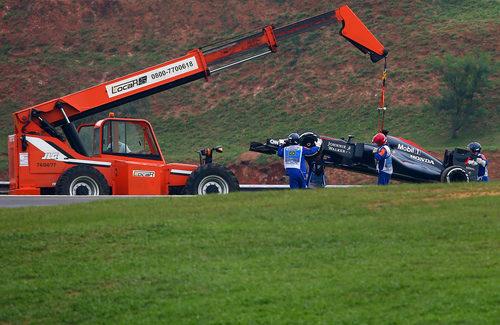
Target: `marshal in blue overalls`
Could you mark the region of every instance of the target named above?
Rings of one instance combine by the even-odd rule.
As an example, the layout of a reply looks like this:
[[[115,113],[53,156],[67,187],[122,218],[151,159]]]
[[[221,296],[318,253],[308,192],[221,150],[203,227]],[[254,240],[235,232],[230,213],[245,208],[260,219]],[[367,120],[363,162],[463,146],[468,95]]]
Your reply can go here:
[[[313,154],[319,150],[319,147],[315,146],[310,148],[304,147],[299,145],[299,138],[298,134],[294,133],[289,136],[288,140],[291,145],[287,146],[279,145],[277,155],[284,158],[284,165],[286,173],[289,177],[290,187],[292,189],[306,189],[306,183],[307,169],[304,156]]]

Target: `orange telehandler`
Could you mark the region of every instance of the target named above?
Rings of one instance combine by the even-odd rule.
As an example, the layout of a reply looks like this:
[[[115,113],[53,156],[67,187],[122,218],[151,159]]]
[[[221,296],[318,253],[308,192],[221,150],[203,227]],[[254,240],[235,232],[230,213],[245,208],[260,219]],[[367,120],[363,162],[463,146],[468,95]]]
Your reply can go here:
[[[23,195],[53,194],[64,195],[149,195],[227,193],[239,189],[238,181],[232,172],[224,166],[212,164],[212,152],[222,152],[222,147],[199,150],[200,166],[176,163],[166,163],[159,147],[151,125],[145,119],[117,118],[111,113],[109,117],[92,124],[84,124],[76,128],[74,121],[165,90],[199,79],[207,78],[213,73],[246,61],[277,51],[277,41],[341,20],[343,26],[339,33],[364,53],[368,53],[374,63],[387,56],[387,51],[347,6],[282,27],[267,26],[257,33],[205,51],[196,48],[183,56],[94,87],[18,111],[13,114],[15,133],[8,137],[10,194]]]

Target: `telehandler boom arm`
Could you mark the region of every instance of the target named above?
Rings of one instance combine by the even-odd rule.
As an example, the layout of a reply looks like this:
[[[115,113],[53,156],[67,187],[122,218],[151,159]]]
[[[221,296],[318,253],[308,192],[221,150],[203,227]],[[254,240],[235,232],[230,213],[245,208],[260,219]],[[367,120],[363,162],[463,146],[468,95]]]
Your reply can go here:
[[[192,50],[183,56],[90,88],[25,109],[19,111],[13,114],[16,134],[47,134],[62,139],[55,127],[61,126],[72,147],[78,152],[85,155],[83,147],[78,145],[78,138],[72,121],[148,96],[155,93],[181,85],[198,79],[207,78],[210,74],[242,62],[270,53],[277,52],[278,41],[306,31],[310,31],[339,20],[344,24],[339,34],[346,38],[364,53],[369,53],[371,60],[375,62],[386,56],[387,52],[382,45],[346,5],[335,10],[285,26],[276,28],[272,25],[266,27],[260,32],[205,51],[198,49]],[[261,52],[241,60],[225,64],[228,60],[260,50]]]

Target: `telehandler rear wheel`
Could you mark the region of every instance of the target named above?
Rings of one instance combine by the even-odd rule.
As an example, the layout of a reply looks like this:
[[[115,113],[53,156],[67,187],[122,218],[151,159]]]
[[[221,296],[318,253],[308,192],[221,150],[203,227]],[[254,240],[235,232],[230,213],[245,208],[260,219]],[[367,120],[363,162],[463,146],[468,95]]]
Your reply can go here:
[[[213,194],[226,194],[230,192],[239,191],[239,183],[233,172],[224,166],[215,164],[207,164],[199,167],[191,173],[186,183],[184,190],[184,194],[198,195]]]
[[[103,174],[91,166],[82,165],[73,167],[65,171],[59,178],[56,184],[55,190],[55,194],[60,195],[85,195],[90,196],[109,195],[110,189],[106,179]]]

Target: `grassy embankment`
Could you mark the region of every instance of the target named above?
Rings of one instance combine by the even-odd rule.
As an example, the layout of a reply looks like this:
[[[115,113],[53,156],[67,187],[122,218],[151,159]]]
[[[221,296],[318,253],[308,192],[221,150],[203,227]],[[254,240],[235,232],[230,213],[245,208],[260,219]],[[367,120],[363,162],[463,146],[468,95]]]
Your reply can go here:
[[[376,128],[376,108],[379,103],[382,64],[373,64],[337,34],[338,25],[282,42],[278,54],[251,62],[215,75],[208,85],[200,81],[159,94],[117,110],[120,116],[146,117],[152,121],[166,156],[171,161],[193,161],[197,158],[193,151],[201,147],[218,144],[226,145],[225,160],[233,160],[235,156],[247,150],[250,141],[263,141],[268,137],[283,137],[294,131],[310,129],[324,135],[337,137],[355,134],[360,142],[370,140]],[[91,11],[86,15],[71,16],[67,28],[60,28],[45,20],[45,29],[40,29],[36,15],[61,16],[44,6],[39,8],[41,13],[21,3],[10,8],[3,17],[3,24],[12,33],[0,35],[0,67],[5,72],[0,78],[3,96],[0,100],[0,139],[13,132],[10,112],[65,95],[182,55],[188,51],[211,42],[259,29],[273,22],[278,26],[333,9],[331,1],[317,2],[312,7],[297,1],[278,1],[266,3],[268,16],[259,11],[243,11],[246,19],[238,19],[239,7],[196,11],[201,4],[195,1],[174,1],[169,8],[177,13],[171,16],[157,15],[165,10],[152,3],[145,5],[123,4],[110,8],[81,7],[78,3],[67,4],[66,13]],[[446,118],[437,112],[425,111],[422,107],[429,96],[438,94],[437,77],[429,68],[428,58],[450,52],[460,55],[468,51],[481,50],[497,57],[498,1],[392,1],[375,1],[351,7],[389,51],[387,103],[389,109],[386,124],[392,134],[415,141],[428,150],[440,150],[466,145],[472,138],[481,142],[486,150],[498,150],[498,92],[493,90],[485,94],[487,113],[481,122],[462,131],[456,140],[450,140]],[[0,169],[6,169],[6,141],[0,141]],[[498,74],[493,80],[493,89],[499,88]],[[138,17],[144,17],[140,24],[131,23]],[[5,1],[0,1],[0,9],[6,10]],[[53,35],[45,37],[48,29]],[[187,28],[188,35],[180,35]],[[298,8],[309,11],[299,13]]]
[[[427,324],[432,323],[497,324],[500,317],[500,210],[499,205],[500,183],[487,184],[417,185],[401,185],[384,188],[369,186],[360,188],[249,193],[237,193],[225,196],[112,200],[67,206],[0,209],[0,322],[8,323],[177,324]]]

